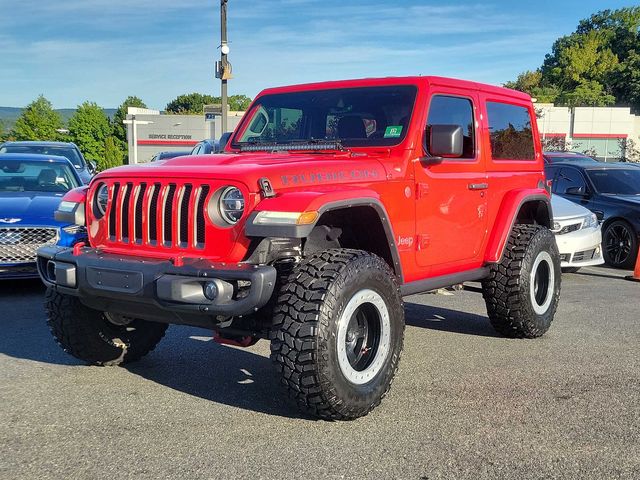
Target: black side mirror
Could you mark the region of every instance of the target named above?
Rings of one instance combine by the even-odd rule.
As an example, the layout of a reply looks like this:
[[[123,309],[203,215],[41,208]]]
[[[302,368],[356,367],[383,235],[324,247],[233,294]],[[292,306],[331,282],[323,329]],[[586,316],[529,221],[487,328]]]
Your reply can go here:
[[[446,125],[434,125],[430,126],[430,132],[429,153],[434,156],[439,157],[461,157],[463,153],[463,134],[462,127],[458,125]]]
[[[578,186],[574,187],[569,187],[565,190],[565,194],[581,196],[585,196],[587,195],[585,186]]]
[[[218,144],[218,148],[217,151],[219,152],[223,152],[229,140],[233,133],[234,132],[225,132],[220,136]]]
[[[95,174],[97,171],[97,164],[93,161],[89,161],[88,164],[90,173]]]

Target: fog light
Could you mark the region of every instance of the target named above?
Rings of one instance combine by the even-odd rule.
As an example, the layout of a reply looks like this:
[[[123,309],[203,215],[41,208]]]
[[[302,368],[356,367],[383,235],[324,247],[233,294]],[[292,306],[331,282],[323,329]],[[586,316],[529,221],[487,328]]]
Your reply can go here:
[[[207,299],[212,301],[215,300],[218,295],[218,288],[215,282],[208,282],[203,286],[204,290],[204,294]]]

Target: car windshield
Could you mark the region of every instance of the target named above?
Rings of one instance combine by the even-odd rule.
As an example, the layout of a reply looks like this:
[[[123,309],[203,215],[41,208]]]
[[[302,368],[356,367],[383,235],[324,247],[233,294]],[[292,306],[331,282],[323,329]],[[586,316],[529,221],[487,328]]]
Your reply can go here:
[[[69,165],[67,164],[43,161],[3,161],[0,157],[0,193],[5,192],[52,192],[63,193],[80,186]]]
[[[57,146],[35,145],[7,145],[0,148],[0,153],[24,153],[50,155],[67,157],[76,168],[81,169],[85,167],[76,149],[71,146]]]
[[[587,172],[596,189],[599,193],[608,194],[633,195],[640,195],[640,169],[633,169],[592,170],[588,170]]]
[[[234,138],[233,147],[244,149],[261,149],[260,145],[275,146],[279,149],[319,149],[331,146],[346,147],[392,146],[401,142],[406,135],[414,105],[417,89],[413,86],[384,86],[318,90],[266,95],[258,99],[239,133]]]

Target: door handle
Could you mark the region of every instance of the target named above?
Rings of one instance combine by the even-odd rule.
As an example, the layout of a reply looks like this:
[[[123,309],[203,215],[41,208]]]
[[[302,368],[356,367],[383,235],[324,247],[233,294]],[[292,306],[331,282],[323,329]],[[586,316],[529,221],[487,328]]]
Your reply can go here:
[[[488,183],[472,183],[468,184],[468,189],[471,190],[483,190],[488,189],[489,186]]]

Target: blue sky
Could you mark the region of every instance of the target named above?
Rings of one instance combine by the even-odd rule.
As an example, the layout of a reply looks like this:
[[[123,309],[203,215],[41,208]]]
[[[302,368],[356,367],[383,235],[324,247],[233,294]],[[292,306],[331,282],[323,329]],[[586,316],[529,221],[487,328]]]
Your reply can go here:
[[[574,30],[578,21],[601,9],[628,6],[635,2],[600,1],[588,0],[520,2],[509,1],[457,2],[405,0],[229,0],[229,36],[234,78],[229,84],[230,92],[252,95],[269,86],[333,79],[416,74],[436,74],[499,84],[515,77],[519,72],[539,66],[555,39]],[[116,107],[128,94],[140,96],[150,107],[162,109],[176,95],[195,91],[219,95],[219,82],[213,78],[213,62],[219,55],[219,0],[0,0],[0,106],[24,106],[42,92],[58,108],[73,107],[87,99],[106,107]]]

